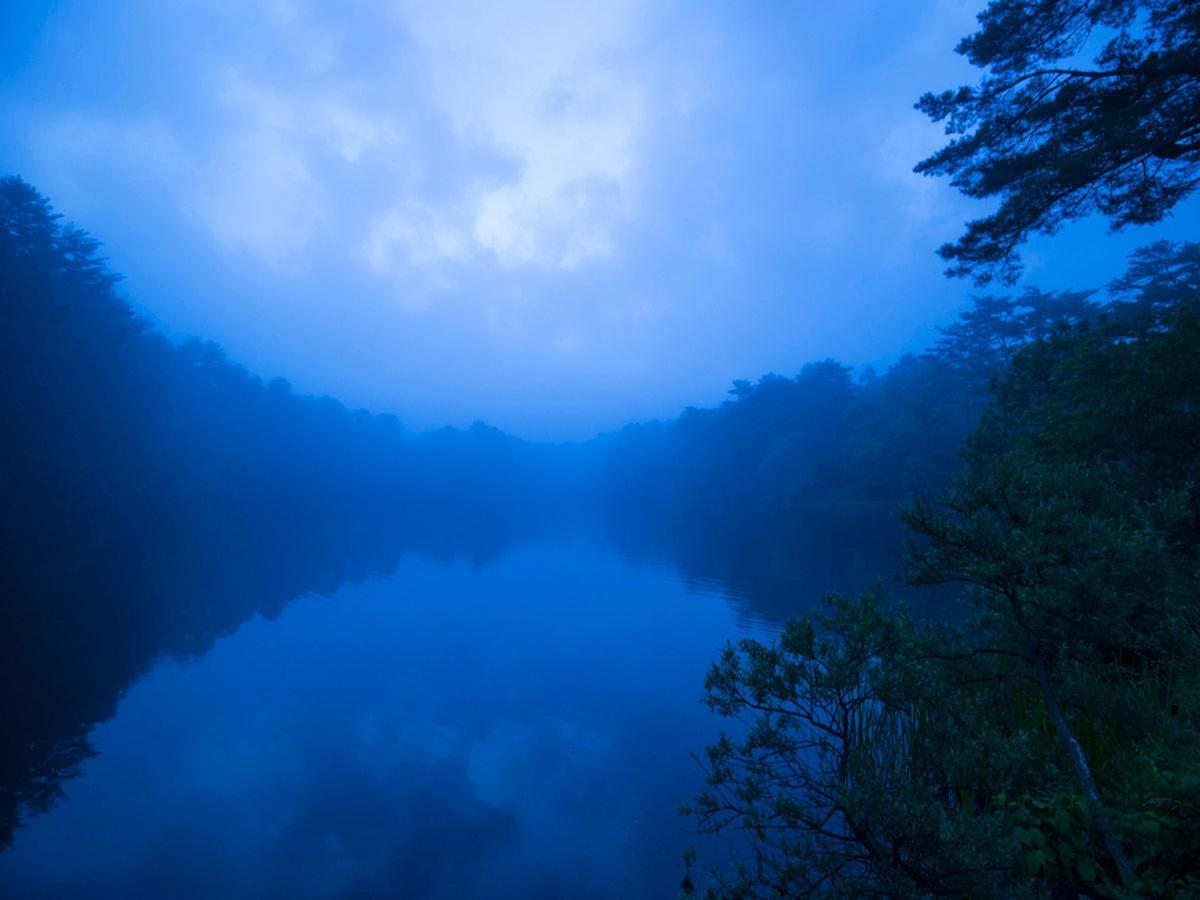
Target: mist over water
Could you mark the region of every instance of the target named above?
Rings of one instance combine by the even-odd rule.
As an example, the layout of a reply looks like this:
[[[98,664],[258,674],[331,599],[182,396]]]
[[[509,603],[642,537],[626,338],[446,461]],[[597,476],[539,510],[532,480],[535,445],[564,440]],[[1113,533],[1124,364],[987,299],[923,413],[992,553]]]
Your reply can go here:
[[[960,366],[947,355],[916,358],[864,380],[829,359],[795,375],[736,382],[726,403],[572,444],[530,444],[486,425],[414,433],[397,421],[256,377],[210,343],[172,343],[127,305],[92,238],[62,223],[28,182],[0,181],[0,258],[10,289],[1,402],[13,429],[0,449],[7,561],[1,572],[0,895],[19,897],[297,896],[644,896],[673,891],[684,874],[679,852],[691,844],[719,852],[729,842],[693,834],[675,811],[704,777],[691,754],[721,732],[702,700],[705,671],[730,640],[772,635],[832,589],[855,595],[882,578],[897,597],[902,533],[894,509],[908,490],[948,477],[957,440],[970,427],[994,364],[986,355]],[[922,417],[926,397],[950,389],[960,396],[931,427]],[[945,619],[948,607],[926,594],[912,608]]]
[[[668,569],[637,566],[590,542],[541,538],[482,565],[407,557],[391,572],[292,602],[270,622],[259,614],[198,658],[160,660],[122,696],[113,717],[89,736],[96,755],[65,788],[67,800],[23,829],[0,861],[0,894],[13,897],[406,896],[640,896],[670,893],[679,880],[672,861],[688,838],[674,808],[696,777],[685,752],[711,736],[711,719],[699,705],[697,687],[712,653],[741,629],[721,596],[692,592]]]
[[[1200,353],[1200,6],[1196,0],[844,0],[834,5],[545,0],[8,1],[0,5],[0,900],[335,898],[1200,897]]]
[[[15,427],[0,450],[5,506],[0,528],[11,554],[0,571],[0,721],[0,893],[15,897],[295,896],[644,895],[668,891],[682,876],[679,851],[697,838],[674,812],[703,773],[688,755],[720,731],[699,697],[710,661],[737,637],[770,635],[832,588],[854,593],[896,568],[899,529],[891,508],[900,480],[848,516],[835,500],[853,477],[839,462],[846,442],[892,404],[882,389],[852,383],[847,368],[827,361],[796,376],[739,383],[726,405],[571,445],[530,444],[487,426],[412,433],[394,420],[258,379],[209,343],[172,344],[129,308],[88,235],[60,224],[46,200],[20,178],[0,181],[0,261],[11,286],[1,403]],[[807,462],[786,489],[729,476],[744,462],[771,473],[784,446]]]
[[[651,545],[635,547],[596,523],[517,531],[508,520],[479,521],[434,548],[408,545],[399,535],[352,541],[340,555],[334,542],[248,545],[238,584],[163,550],[131,564],[161,576],[153,600],[126,607],[108,590],[113,568],[81,568],[71,598],[36,635],[25,630],[18,656],[39,669],[5,681],[8,761],[0,794],[9,805],[55,783],[63,796],[40,815],[27,806],[0,859],[0,896],[15,898],[345,896],[645,896],[671,894],[681,877],[680,847],[705,842],[674,811],[699,774],[687,753],[714,737],[716,722],[699,701],[704,672],[727,640],[772,634],[782,610],[800,611],[794,585],[759,583],[748,591]],[[97,644],[94,604],[121,625]],[[11,757],[23,726],[37,759]]]

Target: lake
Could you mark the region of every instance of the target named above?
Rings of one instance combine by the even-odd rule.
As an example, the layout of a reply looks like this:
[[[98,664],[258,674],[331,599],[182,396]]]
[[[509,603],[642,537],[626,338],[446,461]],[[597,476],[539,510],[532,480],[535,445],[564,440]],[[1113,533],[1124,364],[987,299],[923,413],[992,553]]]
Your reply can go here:
[[[715,737],[722,723],[700,704],[704,672],[728,639],[771,634],[771,618],[748,613],[744,597],[665,562],[641,561],[602,540],[541,535],[475,557],[413,553],[325,578],[316,593],[246,605],[211,626],[145,611],[149,604],[130,604],[110,633],[88,642],[89,624],[39,620],[43,645],[60,626],[90,657],[64,651],[52,677],[28,674],[45,652],[7,680],[7,704],[31,735],[57,735],[37,758],[7,752],[8,800],[34,797],[50,777],[64,793],[45,813],[25,812],[0,858],[0,895],[16,898],[139,897],[674,897],[683,871],[679,852],[698,840],[675,810],[701,786],[702,774],[689,755]],[[40,706],[77,709],[69,726],[45,724]],[[189,596],[230,588],[187,580]],[[126,633],[146,645],[123,657]]]

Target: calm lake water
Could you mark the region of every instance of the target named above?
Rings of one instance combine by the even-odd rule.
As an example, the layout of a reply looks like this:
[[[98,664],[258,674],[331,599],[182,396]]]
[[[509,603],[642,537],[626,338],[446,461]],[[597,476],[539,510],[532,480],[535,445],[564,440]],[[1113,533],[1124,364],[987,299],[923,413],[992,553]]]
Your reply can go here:
[[[487,562],[405,556],[387,576],[366,576],[324,595],[308,594],[235,626],[198,653],[160,656],[114,698],[115,713],[89,728],[92,754],[62,785],[65,796],[44,813],[27,816],[0,857],[0,895],[13,898],[370,897],[672,897],[682,874],[679,851],[697,840],[675,809],[698,789],[703,777],[688,755],[715,737],[721,723],[700,704],[704,672],[727,639],[770,632],[720,588],[684,580],[671,565],[636,562],[600,541],[540,539],[515,545]]]

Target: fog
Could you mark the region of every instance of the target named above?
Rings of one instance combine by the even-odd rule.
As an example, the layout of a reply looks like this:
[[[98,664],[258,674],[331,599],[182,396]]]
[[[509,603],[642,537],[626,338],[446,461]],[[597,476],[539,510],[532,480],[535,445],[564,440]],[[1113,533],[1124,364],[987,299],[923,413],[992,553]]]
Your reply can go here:
[[[933,250],[978,210],[945,183],[911,174],[913,164],[939,144],[942,129],[911,108],[922,91],[966,79],[970,68],[949,50],[971,24],[975,4],[954,1],[735,9],[719,3],[444,4],[361,2],[345,7],[312,2],[164,3],[136,0],[103,9],[82,2],[6,4],[0,106],[0,158],[101,239],[128,296],[170,333],[213,339],[251,370],[429,427],[483,420],[530,438],[574,438],[721,400],[731,379],[794,373],[806,361],[832,356],[855,366],[890,362],[900,352],[921,349],[966,301],[963,284],[944,282]],[[1055,244],[1054,281],[1094,264],[1113,277],[1134,241],[1095,242],[1087,229]]]
[[[255,0],[5,3],[0,30],[0,899],[123,897],[928,897],[1195,896],[1200,796],[1200,255],[1200,23],[1193,0],[942,0],[744,5],[637,0],[602,3]]]

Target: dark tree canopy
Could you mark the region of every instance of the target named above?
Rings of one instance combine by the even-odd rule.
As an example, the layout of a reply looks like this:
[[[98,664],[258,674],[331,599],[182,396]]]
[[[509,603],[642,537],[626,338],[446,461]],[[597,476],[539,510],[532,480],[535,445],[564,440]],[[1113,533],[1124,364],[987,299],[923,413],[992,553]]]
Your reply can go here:
[[[939,499],[920,498],[901,513],[911,532],[908,578],[912,584],[960,584],[970,617],[959,621],[922,621],[870,591],[858,602],[834,596],[825,610],[790,622],[774,642],[745,639],[719,656],[706,681],[706,703],[736,724],[699,758],[708,780],[694,803],[685,807],[702,831],[739,834],[729,866],[712,869],[708,897],[1200,897],[1200,767],[1200,487],[1200,305],[1191,279],[1196,246],[1156,244],[1134,255],[1129,274],[1111,287],[1109,303],[1093,304],[1088,292],[976,298],[975,308],[946,330],[937,352],[960,378],[975,378],[981,367],[963,363],[975,353],[991,372],[991,402],[962,450],[963,467]],[[683,890],[696,894],[691,855]]]
[[[1160,240],[1136,251],[1131,257],[1128,271],[1109,285],[1109,292],[1126,302],[1154,309],[1164,308],[1200,294],[1200,245]]]
[[[1113,229],[1159,221],[1200,183],[1200,5],[1192,0],[992,0],[979,17],[980,29],[960,42],[957,51],[986,72],[977,85],[923,95],[916,107],[945,124],[951,142],[915,167],[918,173],[950,176],[953,185],[972,198],[999,198],[998,210],[968,223],[961,238],[940,248],[952,276],[972,275],[981,283],[996,277],[1012,281],[1020,271],[1018,248],[1031,234],[1052,234],[1066,222],[1098,213],[1108,218]]]
[[[545,451],[483,426],[410,435],[394,417],[348,409],[333,399],[298,396],[282,378],[265,382],[233,362],[214,344],[197,341],[176,345],[134,313],[100,254],[98,241],[63,221],[43,196],[20,178],[0,178],[0,604],[0,852],[23,821],[53,805],[92,749],[87,735],[94,724],[110,717],[125,689],[160,656],[198,654],[253,615],[275,616],[293,596],[330,591],[344,580],[392,570],[408,548],[445,561],[461,554],[482,563],[533,518],[548,479],[555,476]]]

